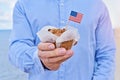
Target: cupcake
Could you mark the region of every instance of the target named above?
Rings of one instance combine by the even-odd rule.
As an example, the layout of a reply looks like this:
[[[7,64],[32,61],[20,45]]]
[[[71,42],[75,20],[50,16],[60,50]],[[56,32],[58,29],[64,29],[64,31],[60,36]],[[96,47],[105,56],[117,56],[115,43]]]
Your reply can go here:
[[[67,41],[61,42],[61,43],[59,47],[61,48],[65,48],[67,50],[71,49],[72,45],[74,40],[72,39]],[[65,28],[61,29],[57,29],[53,28],[54,29],[48,29],[48,31],[57,36],[60,37],[62,33],[63,33],[67,30]],[[56,47],[58,45],[56,44],[60,44],[55,42],[56,43],[54,43]]]
[[[54,43],[56,48],[65,48],[67,50],[71,49],[73,45],[75,45],[78,41],[80,37],[79,36],[78,30],[77,29],[73,27],[69,27],[68,29],[63,28],[59,29],[61,28],[57,28],[52,26],[46,26],[42,28],[37,34],[41,41],[43,42],[47,42]]]

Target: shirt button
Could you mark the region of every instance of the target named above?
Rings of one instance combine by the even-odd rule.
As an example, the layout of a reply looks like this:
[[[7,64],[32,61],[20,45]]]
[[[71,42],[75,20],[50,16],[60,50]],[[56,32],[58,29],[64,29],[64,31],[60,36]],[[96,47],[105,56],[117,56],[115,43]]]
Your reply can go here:
[[[60,3],[60,6],[64,6],[64,4],[62,3]]]
[[[61,21],[61,24],[65,24],[65,21]]]

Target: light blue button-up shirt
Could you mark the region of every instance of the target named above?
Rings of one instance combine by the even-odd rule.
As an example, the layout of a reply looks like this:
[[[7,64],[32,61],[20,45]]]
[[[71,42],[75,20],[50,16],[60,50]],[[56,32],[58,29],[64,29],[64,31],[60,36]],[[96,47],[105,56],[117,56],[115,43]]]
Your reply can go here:
[[[24,71],[28,73],[29,73],[29,80],[113,80],[115,64],[115,45],[114,40],[113,33],[110,20],[107,9],[102,0],[18,0],[15,6],[13,14],[13,28],[12,33],[10,38],[9,55],[10,60],[15,66]],[[40,60],[37,55],[37,46],[40,41],[37,35],[36,34],[39,30],[45,26],[49,25],[51,26],[55,26],[59,28],[65,26],[69,18],[70,14],[71,11],[75,11],[83,14],[83,17],[81,23],[76,23],[71,21],[68,25],[73,26],[78,29],[80,35],[80,39],[78,42],[76,46],[72,47],[74,54],[71,58],[66,61],[62,63],[59,69],[55,71],[51,71],[44,68],[40,61]]]

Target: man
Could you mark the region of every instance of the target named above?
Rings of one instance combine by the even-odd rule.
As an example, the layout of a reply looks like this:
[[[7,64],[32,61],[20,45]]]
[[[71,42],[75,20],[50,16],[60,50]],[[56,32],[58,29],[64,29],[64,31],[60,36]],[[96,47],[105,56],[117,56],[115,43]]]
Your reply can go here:
[[[113,80],[114,76],[115,60],[114,62],[115,56],[115,47],[113,34],[110,20],[107,9],[103,2],[100,0],[82,0],[84,1],[78,0],[18,0],[15,6],[13,16],[13,27],[12,34],[10,40],[10,48],[9,53],[10,61],[17,67],[25,72],[29,73],[29,80]],[[75,11],[83,14],[83,17],[80,24],[71,21],[68,25],[73,26],[78,29],[80,35],[80,39],[77,44],[76,46],[72,47],[72,49],[70,50],[66,50],[63,48],[55,48],[55,46],[51,43],[44,43],[40,42],[40,41],[36,34],[40,29],[47,25],[55,26],[59,28],[66,25],[67,22],[71,11]]]

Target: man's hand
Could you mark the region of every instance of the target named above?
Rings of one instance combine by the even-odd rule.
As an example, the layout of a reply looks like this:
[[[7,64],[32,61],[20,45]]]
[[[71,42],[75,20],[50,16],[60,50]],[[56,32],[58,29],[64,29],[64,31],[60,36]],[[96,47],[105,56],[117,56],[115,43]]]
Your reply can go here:
[[[73,51],[71,50],[66,51],[64,48],[55,48],[54,44],[50,43],[40,43],[38,46],[38,55],[40,59],[45,67],[51,70],[57,70],[60,66],[60,64],[69,58],[73,55]]]

